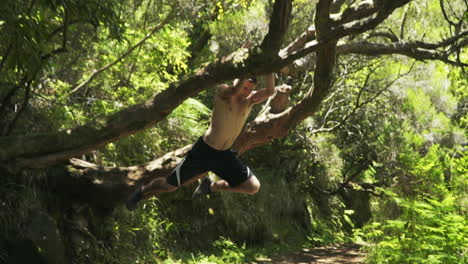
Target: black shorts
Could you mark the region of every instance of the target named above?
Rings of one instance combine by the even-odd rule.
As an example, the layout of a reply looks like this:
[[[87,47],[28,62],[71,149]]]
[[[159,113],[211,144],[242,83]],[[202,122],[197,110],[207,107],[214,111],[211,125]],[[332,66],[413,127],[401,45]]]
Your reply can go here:
[[[167,178],[168,183],[175,186],[180,186],[197,175],[208,171],[212,171],[220,177],[228,182],[233,187],[245,182],[252,174],[250,169],[237,158],[237,152],[230,149],[226,150],[217,150],[205,143],[201,136],[200,138],[193,146],[186,156],[176,167]]]

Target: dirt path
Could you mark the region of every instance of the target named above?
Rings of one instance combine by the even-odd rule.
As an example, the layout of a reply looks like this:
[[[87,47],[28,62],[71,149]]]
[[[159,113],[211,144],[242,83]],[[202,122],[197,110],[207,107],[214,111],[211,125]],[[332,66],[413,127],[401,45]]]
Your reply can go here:
[[[320,247],[309,249],[303,249],[302,251],[286,256],[273,258],[271,259],[265,258],[259,259],[251,264],[319,264],[324,263],[337,264],[360,263],[364,263],[364,256],[357,245],[342,245],[334,247],[333,246],[325,247]]]

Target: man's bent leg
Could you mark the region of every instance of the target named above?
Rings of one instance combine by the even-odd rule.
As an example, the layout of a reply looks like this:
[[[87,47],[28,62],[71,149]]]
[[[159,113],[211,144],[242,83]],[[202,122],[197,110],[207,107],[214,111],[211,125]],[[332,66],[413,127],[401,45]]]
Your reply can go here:
[[[163,177],[158,177],[153,180],[148,184],[142,187],[142,191],[144,195],[144,199],[151,198],[149,197],[154,196],[167,192],[172,192],[177,191],[178,187],[168,183],[167,178]]]
[[[168,183],[168,179],[164,177],[158,177],[152,181],[148,184],[142,187],[142,190],[144,194],[144,199],[148,199],[152,196],[156,196],[162,193],[169,192],[173,192],[180,188],[172,184]],[[199,174],[194,177],[187,180],[181,184],[181,186],[185,186],[190,184],[199,179],[208,175],[208,171],[203,173]]]
[[[179,188],[168,183],[166,178],[162,177],[158,177],[146,185],[140,186],[134,191],[126,201],[126,206],[128,210],[132,211],[136,209],[139,202],[144,199],[147,199],[152,196],[157,195],[161,193],[168,192],[173,192]]]
[[[149,198],[152,196],[156,196],[162,193],[168,192],[172,192],[176,191],[179,187],[176,186],[169,183],[168,184],[167,178],[162,177],[158,177],[143,187],[143,190],[145,199]],[[184,186],[189,185],[195,181],[199,179],[208,175],[208,171],[203,173],[199,174],[192,178],[182,183],[181,186]]]
[[[236,186],[232,187],[228,182],[224,180],[220,180],[212,183],[211,186],[211,191],[227,191],[240,193],[247,194],[256,194],[260,189],[260,183],[256,176],[252,174],[252,176],[242,183]]]

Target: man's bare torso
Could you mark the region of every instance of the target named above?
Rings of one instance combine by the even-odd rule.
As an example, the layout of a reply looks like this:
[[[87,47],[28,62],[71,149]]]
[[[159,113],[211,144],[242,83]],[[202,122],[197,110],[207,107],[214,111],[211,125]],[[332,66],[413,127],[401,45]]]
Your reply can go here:
[[[215,97],[211,122],[210,126],[204,135],[205,142],[212,147],[219,150],[230,149],[234,142],[240,133],[249,114],[252,108],[252,105],[249,99],[238,96],[234,96],[227,98],[222,98],[217,94]]]

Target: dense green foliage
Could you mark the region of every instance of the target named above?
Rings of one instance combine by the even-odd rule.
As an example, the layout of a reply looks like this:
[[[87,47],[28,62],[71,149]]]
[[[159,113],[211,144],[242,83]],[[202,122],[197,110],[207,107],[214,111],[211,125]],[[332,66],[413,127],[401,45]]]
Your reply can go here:
[[[285,137],[247,152],[243,158],[262,181],[262,190],[255,197],[228,193],[216,193],[201,201],[189,201],[193,186],[146,201],[143,208],[131,213],[120,207],[108,211],[61,199],[51,187],[60,169],[25,170],[16,176],[0,170],[0,263],[11,260],[16,248],[28,248],[43,264],[67,257],[76,263],[242,263],[265,255],[276,254],[301,247],[354,242],[361,244],[368,253],[368,263],[463,263],[467,261],[468,235],[467,210],[468,176],[468,76],[465,70],[441,62],[417,61],[404,56],[367,56],[347,54],[338,57],[333,88],[317,113],[297,126]],[[272,2],[264,0],[246,1],[162,1],[148,0],[108,1],[42,0],[38,1],[1,1],[0,13],[0,135],[24,135],[68,130],[83,124],[102,125],[110,114],[147,100],[173,83],[179,82],[208,62],[236,50],[247,41],[259,44],[267,31]],[[209,89],[185,101],[164,120],[153,127],[111,143],[100,149],[83,155],[84,160],[110,167],[142,164],[195,141],[208,126],[214,90]],[[389,29],[415,40],[417,36],[438,40],[454,30],[440,14],[439,0],[416,1],[394,14],[377,29]],[[315,8],[314,1],[294,1],[294,15],[286,42],[293,40],[310,25]],[[291,104],[297,104],[313,82],[313,69],[308,68],[296,76],[279,75],[278,82],[292,84]],[[34,235],[33,228],[44,223],[60,235],[45,244]],[[463,1],[453,1],[450,16],[466,18]],[[55,256],[48,254],[49,246],[62,245]],[[466,61],[468,57],[466,48],[459,57]]]

